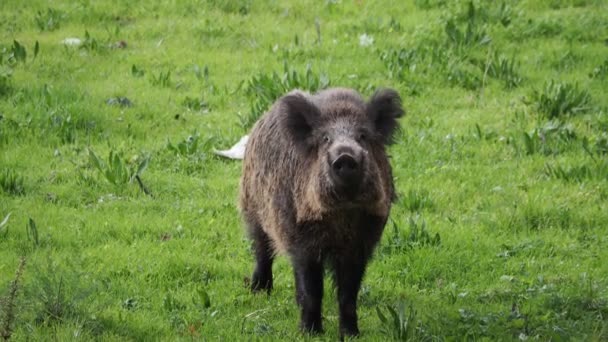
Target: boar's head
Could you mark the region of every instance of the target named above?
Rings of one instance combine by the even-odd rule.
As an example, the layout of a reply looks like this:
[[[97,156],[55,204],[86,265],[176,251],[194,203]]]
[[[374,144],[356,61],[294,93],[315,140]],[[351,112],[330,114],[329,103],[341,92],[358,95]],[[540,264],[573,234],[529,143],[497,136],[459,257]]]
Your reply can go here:
[[[305,175],[308,188],[305,192],[314,191],[317,199],[323,206],[337,208],[359,206],[367,202],[379,200],[383,195],[389,180],[384,178],[391,177],[390,166],[386,155],[385,146],[391,144],[395,133],[399,126],[397,119],[403,115],[400,97],[396,91],[389,89],[378,90],[366,103],[358,93],[352,90],[338,88],[325,91],[312,96],[299,92],[290,93],[281,99],[284,108],[283,125],[298,157],[303,161],[304,169],[301,174]]]

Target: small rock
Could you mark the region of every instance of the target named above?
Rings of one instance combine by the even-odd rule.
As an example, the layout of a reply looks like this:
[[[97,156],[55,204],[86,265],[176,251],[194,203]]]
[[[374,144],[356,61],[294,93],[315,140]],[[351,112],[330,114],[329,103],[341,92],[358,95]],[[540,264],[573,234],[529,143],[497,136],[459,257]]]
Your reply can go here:
[[[123,40],[121,40],[119,41],[114,43],[110,45],[111,48],[116,49],[123,49],[127,48],[127,42]]]
[[[45,199],[47,202],[56,203],[57,203],[57,195],[53,193],[47,193]]]
[[[118,105],[121,107],[130,107],[133,105],[131,101],[128,98],[124,97],[113,97],[115,98],[110,98],[105,102],[109,105]]]

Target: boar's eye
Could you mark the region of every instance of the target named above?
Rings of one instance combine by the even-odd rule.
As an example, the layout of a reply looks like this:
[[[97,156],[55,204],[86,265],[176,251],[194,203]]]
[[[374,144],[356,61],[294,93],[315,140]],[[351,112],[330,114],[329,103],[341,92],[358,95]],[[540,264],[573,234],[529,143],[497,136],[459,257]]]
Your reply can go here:
[[[323,142],[327,144],[329,144],[331,141],[331,137],[330,139],[329,135],[324,135],[323,138]]]
[[[359,132],[358,138],[357,140],[361,142],[363,142],[367,140],[367,136],[366,133],[361,132],[360,134]]]

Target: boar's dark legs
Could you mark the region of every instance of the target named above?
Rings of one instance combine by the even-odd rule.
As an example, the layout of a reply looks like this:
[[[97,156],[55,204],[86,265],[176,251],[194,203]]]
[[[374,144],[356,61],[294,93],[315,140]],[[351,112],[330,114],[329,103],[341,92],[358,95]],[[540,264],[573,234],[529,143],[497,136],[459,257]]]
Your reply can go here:
[[[357,298],[364,272],[366,261],[362,256],[356,257],[342,258],[338,260],[334,260],[334,274],[338,292],[339,314],[339,322],[340,336],[351,336],[359,334],[357,319]]]
[[[360,234],[356,244],[352,246],[348,251],[343,251],[334,255],[330,259],[334,277],[334,282],[337,287],[339,310],[339,329],[341,337],[348,336],[354,336],[359,334],[357,312],[357,302],[358,294],[365,271],[366,266],[381,235],[386,219],[377,216],[352,214],[352,217],[357,217],[358,221],[357,227],[355,231]]]
[[[274,256],[270,239],[266,233],[262,230],[261,226],[257,225],[250,230],[253,240],[253,246],[256,262],[255,268],[251,280],[251,290],[254,292],[258,292],[264,290],[270,293],[273,286],[273,282],[272,267]]]
[[[322,321],[321,314],[323,290],[323,265],[322,261],[307,255],[305,256],[294,256],[292,259],[296,285],[296,298],[301,310],[301,319],[300,328],[305,332],[317,333],[322,332]]]

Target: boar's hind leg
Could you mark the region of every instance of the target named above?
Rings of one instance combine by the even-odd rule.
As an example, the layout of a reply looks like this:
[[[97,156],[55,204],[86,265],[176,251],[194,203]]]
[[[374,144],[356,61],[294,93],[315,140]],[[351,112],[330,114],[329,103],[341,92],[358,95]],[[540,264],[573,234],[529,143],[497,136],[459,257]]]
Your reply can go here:
[[[321,314],[323,290],[323,265],[322,261],[310,256],[293,256],[293,260],[294,273],[296,285],[296,298],[301,310],[301,320],[300,327],[304,332],[317,333],[322,332],[322,321]]]
[[[266,233],[262,230],[261,225],[257,224],[251,227],[251,236],[253,240],[253,246],[256,262],[255,268],[251,280],[251,290],[254,292],[258,292],[265,289],[269,294],[273,286],[272,266],[274,257],[273,251],[270,239]]]

